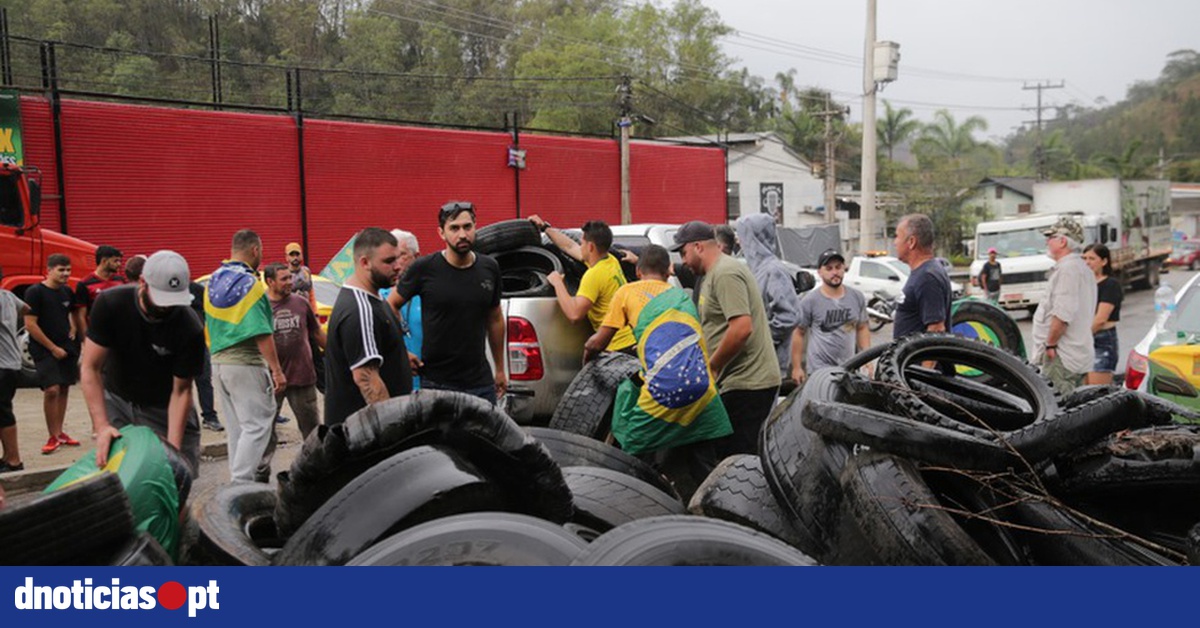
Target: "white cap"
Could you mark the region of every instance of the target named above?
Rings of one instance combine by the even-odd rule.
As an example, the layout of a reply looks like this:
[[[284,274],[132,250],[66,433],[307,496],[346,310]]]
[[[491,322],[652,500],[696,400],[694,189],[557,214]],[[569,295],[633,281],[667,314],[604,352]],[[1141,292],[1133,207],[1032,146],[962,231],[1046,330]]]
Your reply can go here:
[[[189,267],[185,259],[175,251],[163,250],[154,253],[147,260],[143,269],[142,278],[148,287],[151,300],[158,307],[186,306],[192,304],[192,296],[189,289],[190,277]]]

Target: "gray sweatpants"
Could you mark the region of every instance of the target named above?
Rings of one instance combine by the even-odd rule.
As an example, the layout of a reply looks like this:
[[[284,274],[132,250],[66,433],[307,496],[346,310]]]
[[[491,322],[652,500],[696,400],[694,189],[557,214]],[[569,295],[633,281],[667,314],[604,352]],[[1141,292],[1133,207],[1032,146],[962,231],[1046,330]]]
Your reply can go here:
[[[276,406],[272,382],[268,368],[261,366],[238,365],[214,363],[212,376],[215,395],[220,400],[222,415],[225,419],[228,445],[228,456],[231,480],[235,482],[253,482],[256,478],[256,469],[262,464],[269,466],[274,447],[272,438]]]

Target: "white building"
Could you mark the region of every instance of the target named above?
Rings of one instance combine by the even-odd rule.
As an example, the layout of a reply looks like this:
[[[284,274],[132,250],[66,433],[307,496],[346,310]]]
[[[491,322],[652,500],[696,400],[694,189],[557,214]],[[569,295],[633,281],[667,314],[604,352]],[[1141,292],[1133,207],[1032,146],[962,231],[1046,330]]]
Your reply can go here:
[[[755,132],[700,136],[660,138],[665,141],[703,145],[721,144],[727,146],[727,213],[730,220],[752,213],[769,213],[775,215],[778,223],[787,227],[800,227],[825,222],[824,209],[824,181],[813,174],[813,166],[800,155],[786,145],[782,138],[772,132]]]

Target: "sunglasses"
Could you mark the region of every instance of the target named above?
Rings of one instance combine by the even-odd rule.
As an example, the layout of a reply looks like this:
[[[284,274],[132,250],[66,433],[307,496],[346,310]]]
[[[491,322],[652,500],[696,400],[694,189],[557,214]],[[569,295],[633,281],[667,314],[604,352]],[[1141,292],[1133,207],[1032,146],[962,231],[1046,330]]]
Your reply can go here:
[[[470,212],[473,218],[475,215],[475,210],[473,204],[469,202],[452,202],[444,205],[440,208],[439,219],[443,221],[463,211]]]
[[[294,256],[300,256],[302,252],[296,251],[292,251],[294,252],[290,252],[287,254],[289,257]]]

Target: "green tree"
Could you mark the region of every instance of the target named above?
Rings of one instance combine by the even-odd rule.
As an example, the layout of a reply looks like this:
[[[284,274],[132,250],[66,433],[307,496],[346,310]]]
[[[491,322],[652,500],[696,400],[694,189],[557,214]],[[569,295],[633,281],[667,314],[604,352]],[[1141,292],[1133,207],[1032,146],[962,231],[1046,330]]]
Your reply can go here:
[[[884,115],[877,127],[877,135],[880,148],[886,149],[888,161],[893,161],[895,148],[912,138],[920,131],[922,124],[914,118],[912,110],[907,108],[895,109],[888,100],[884,100]]]

